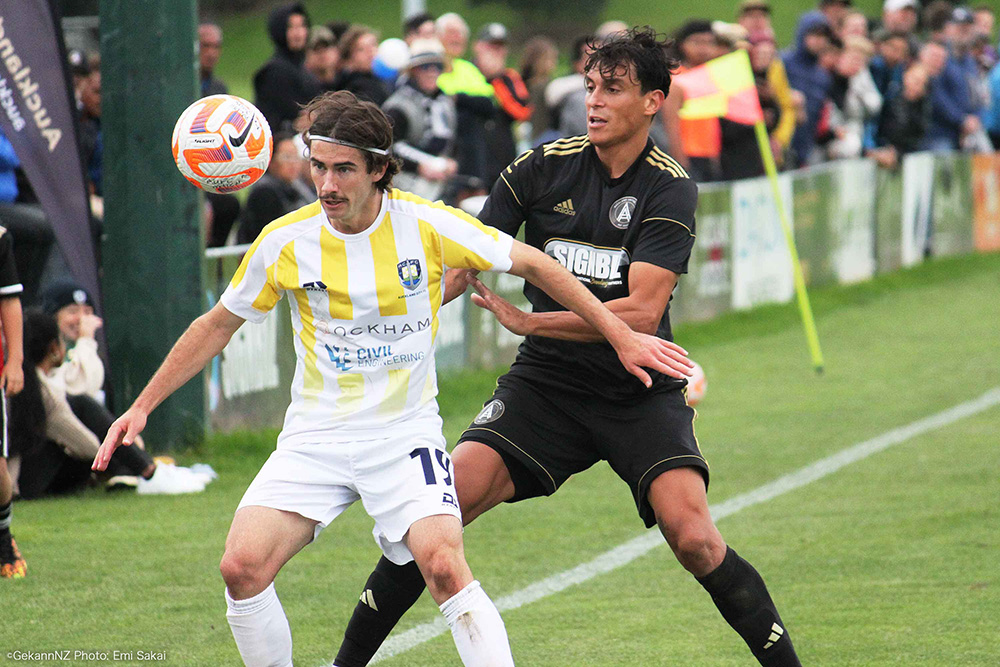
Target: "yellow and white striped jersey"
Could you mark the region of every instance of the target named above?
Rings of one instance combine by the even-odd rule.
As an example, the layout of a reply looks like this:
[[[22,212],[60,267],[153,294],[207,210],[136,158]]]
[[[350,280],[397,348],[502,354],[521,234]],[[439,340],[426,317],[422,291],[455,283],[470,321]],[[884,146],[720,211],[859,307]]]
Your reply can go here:
[[[266,227],[248,251],[220,301],[230,312],[253,322],[262,321],[284,293],[288,293],[297,363],[279,446],[298,443],[386,437],[402,432],[415,420],[440,422],[436,401],[437,387],[433,352],[446,268],[472,268],[484,271],[508,271],[513,238],[458,210],[396,189],[382,195],[381,208],[374,224],[359,234],[342,234],[332,227],[318,201],[280,218]]]

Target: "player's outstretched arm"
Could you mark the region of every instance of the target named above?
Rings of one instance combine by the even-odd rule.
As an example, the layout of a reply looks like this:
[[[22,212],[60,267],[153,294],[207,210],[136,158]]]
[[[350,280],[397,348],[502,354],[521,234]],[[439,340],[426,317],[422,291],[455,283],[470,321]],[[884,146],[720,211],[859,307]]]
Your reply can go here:
[[[510,255],[512,262],[510,272],[521,277],[544,290],[547,294],[581,318],[614,347],[624,367],[647,386],[651,386],[651,378],[643,368],[650,368],[674,377],[686,377],[690,364],[685,357],[686,353],[675,345],[659,338],[634,331],[603,304],[570,273],[557,262],[540,251],[515,240]],[[674,367],[678,362],[680,356],[682,371]]]
[[[115,450],[121,445],[131,445],[145,426],[147,418],[154,408],[201,370],[215,356],[221,352],[236,331],[246,321],[218,303],[209,311],[195,320],[173,346],[164,361],[129,409],[112,424],[92,464],[93,470],[105,470]]]

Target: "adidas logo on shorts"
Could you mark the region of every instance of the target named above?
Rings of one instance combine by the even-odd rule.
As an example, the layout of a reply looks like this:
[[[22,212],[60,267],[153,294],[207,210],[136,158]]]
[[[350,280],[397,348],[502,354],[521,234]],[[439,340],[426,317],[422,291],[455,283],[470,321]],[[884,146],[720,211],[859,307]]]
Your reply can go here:
[[[575,216],[575,211],[573,207],[572,199],[568,199],[563,202],[557,205],[553,209],[554,211],[559,213],[571,216]]]

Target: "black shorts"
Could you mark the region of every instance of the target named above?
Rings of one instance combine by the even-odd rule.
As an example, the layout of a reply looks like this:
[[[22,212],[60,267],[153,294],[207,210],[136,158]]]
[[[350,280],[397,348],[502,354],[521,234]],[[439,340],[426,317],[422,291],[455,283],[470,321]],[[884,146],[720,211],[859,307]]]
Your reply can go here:
[[[647,498],[650,484],[661,472],[680,467],[694,467],[702,474],[707,488],[709,480],[709,467],[699,448],[693,425],[697,412],[686,403],[683,389],[652,390],[639,396],[631,403],[612,402],[595,395],[583,396],[566,392],[561,393],[534,383],[523,377],[508,374],[500,378],[495,393],[459,440],[482,442],[497,451],[503,459],[515,486],[515,495],[508,502],[554,493],[567,478],[606,459],[619,477],[629,485],[640,516],[648,528],[656,524],[655,517]]]

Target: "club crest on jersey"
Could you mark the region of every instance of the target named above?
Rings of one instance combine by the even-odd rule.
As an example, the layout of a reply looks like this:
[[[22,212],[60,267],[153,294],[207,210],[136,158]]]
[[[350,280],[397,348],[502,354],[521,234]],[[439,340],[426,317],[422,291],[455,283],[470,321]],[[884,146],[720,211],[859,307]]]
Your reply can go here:
[[[416,259],[407,259],[397,264],[397,269],[400,281],[403,287],[409,290],[414,290],[420,285],[422,278],[422,274],[420,261]]]
[[[492,422],[499,418],[504,413],[505,407],[503,402],[498,399],[494,399],[485,405],[484,407],[474,420],[474,424],[480,425]]]
[[[627,229],[631,221],[632,217],[637,201],[636,197],[630,196],[626,196],[615,201],[610,208],[610,222],[617,228],[622,230]]]

